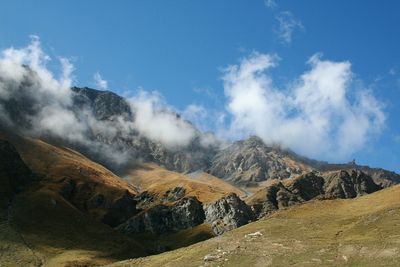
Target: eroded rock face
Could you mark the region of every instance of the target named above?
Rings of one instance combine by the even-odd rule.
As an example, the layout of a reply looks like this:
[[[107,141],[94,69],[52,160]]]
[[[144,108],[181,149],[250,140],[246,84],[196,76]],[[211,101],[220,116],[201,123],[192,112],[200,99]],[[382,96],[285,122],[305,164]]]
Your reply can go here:
[[[207,223],[211,224],[214,232],[219,235],[225,232],[236,228],[246,224],[252,221],[254,217],[252,211],[248,205],[239,198],[236,194],[232,193],[232,194],[222,198],[211,204],[205,205],[204,208]]]
[[[118,229],[125,233],[131,234],[149,232],[155,234],[159,234],[181,230],[193,227],[204,222],[205,217],[201,202],[200,202],[194,197],[188,197],[180,200],[171,206],[161,205],[163,204],[157,205],[131,218],[125,223],[119,226]]]
[[[24,187],[30,183],[35,180],[35,177],[29,168],[27,167],[14,147],[10,142],[4,140],[0,140],[0,209],[4,208],[15,194],[21,191]]]
[[[383,188],[374,182],[372,178],[366,174],[358,170],[342,170],[333,172],[323,173],[311,172],[291,180],[276,183],[263,189],[264,196],[258,199],[256,198],[250,201],[252,209],[258,218],[262,217],[276,210],[314,199],[350,198],[352,198],[366,194],[372,193]]]
[[[372,193],[383,188],[375,183],[373,179],[368,175],[361,171],[357,170],[351,170],[349,171],[342,171],[336,172],[332,174],[328,174],[324,175],[325,183],[324,191],[326,197],[339,198],[352,198],[366,194]]]
[[[246,140],[236,142],[224,149],[218,152],[211,162],[210,173],[218,177],[226,179],[242,185],[249,185],[272,178],[277,178],[281,179],[288,178],[293,174],[299,174],[305,172],[305,166],[298,164],[291,160],[289,154],[277,148],[267,146],[260,138],[253,136]]]

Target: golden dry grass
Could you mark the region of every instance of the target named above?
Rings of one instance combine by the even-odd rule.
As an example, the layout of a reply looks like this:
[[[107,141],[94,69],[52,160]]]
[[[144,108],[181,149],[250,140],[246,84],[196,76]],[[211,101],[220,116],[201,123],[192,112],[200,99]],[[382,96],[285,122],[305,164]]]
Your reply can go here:
[[[101,165],[94,162],[78,152],[66,147],[55,146],[37,139],[27,138],[23,138],[16,136],[8,138],[17,149],[25,163],[26,163],[31,170],[45,177],[52,179],[59,179],[67,176],[75,180],[94,182],[103,185],[108,188],[112,188],[125,189],[132,193],[137,193],[134,187]]]
[[[232,192],[236,193],[238,196],[245,197],[245,192],[225,181],[206,173],[200,173],[194,178],[184,174],[166,170],[166,169],[155,164],[147,163],[131,171],[126,179],[130,180],[132,184],[141,189],[141,191],[148,191],[157,194],[162,194],[168,190],[178,187],[182,187],[186,189],[186,196],[196,196],[201,202],[206,203],[212,202]]]

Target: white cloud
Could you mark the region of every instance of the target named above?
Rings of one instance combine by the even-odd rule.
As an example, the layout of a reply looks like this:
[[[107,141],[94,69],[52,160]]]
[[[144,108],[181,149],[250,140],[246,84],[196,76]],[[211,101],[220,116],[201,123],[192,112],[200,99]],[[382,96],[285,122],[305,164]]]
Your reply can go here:
[[[99,72],[96,72],[93,76],[94,81],[96,86],[100,89],[103,90],[107,90],[108,88],[108,84],[107,80],[104,80],[100,74]]]
[[[224,73],[224,88],[227,99],[227,110],[232,117],[229,134],[237,138],[252,134],[260,136],[265,142],[281,144],[307,156],[335,160],[344,159],[364,146],[374,134],[380,131],[384,125],[385,119],[381,104],[377,101],[367,89],[356,89],[352,81],[353,76],[350,62],[334,62],[321,59],[320,55],[315,55],[309,60],[310,70],[302,75],[285,90],[276,88],[271,77],[267,72],[271,68],[277,65],[276,56],[254,53],[250,56],[242,60],[239,65],[230,66]]]
[[[154,141],[158,141],[170,148],[175,148],[188,145],[195,135],[195,129],[191,124],[181,119],[175,111],[167,106],[158,92],[148,92],[141,90],[136,96],[130,98],[130,102],[134,112],[135,112],[135,118],[134,125],[143,135]]]
[[[265,0],[264,2],[267,7],[273,9],[277,7],[277,4],[275,0]]]
[[[298,30],[304,30],[304,27],[300,20],[295,17],[290,11],[282,11],[275,17],[278,22],[278,26],[276,30],[275,31],[280,41],[285,44],[289,44],[292,42],[293,34]]]

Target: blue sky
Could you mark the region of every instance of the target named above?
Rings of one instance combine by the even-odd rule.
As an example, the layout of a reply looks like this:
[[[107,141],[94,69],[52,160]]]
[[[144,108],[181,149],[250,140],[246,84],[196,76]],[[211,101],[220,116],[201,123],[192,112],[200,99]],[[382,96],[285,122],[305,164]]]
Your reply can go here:
[[[279,1],[267,2],[263,0],[197,1],[178,0],[164,1],[39,1],[2,0],[0,14],[0,48],[25,46],[29,41],[29,35],[35,34],[40,37],[43,49],[52,57],[63,56],[71,59],[75,67],[75,85],[97,87],[92,75],[98,72],[107,82],[108,89],[121,94],[140,88],[159,91],[170,105],[182,110],[193,103],[204,107],[208,110],[223,110],[227,104],[224,92],[223,69],[230,65],[239,63],[255,51],[279,57],[279,66],[270,70],[274,84],[282,88],[299,77],[311,67],[306,62],[317,52],[323,53],[323,59],[335,62],[349,61],[354,78],[365,87],[383,104],[386,121],[380,132],[371,136],[360,150],[341,159],[345,161],[355,158],[358,163],[382,167],[400,172],[400,107],[397,102],[400,96],[400,15],[400,1]],[[57,64],[50,63],[50,67],[57,69]]]

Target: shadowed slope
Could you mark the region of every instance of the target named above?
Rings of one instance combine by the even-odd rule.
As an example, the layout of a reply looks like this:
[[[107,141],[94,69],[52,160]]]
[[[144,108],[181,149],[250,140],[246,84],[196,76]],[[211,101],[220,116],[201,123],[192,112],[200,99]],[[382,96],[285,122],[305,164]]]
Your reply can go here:
[[[1,190],[10,192],[8,200],[0,211],[0,265],[5,266],[40,266],[44,264],[48,266],[54,266],[92,264],[104,264],[123,258],[142,256],[147,254],[146,250],[133,239],[125,236],[99,221],[112,215],[118,219],[118,205],[125,196],[136,192],[128,184],[101,166],[92,162],[78,153],[70,150],[53,146],[37,140],[14,137],[8,139],[17,146],[17,150],[9,143],[12,149],[7,149],[10,153],[1,153],[2,170],[0,174]],[[36,177],[26,187],[14,189],[13,182],[32,177]],[[103,195],[104,205],[91,206],[93,197]],[[1,142],[6,144],[5,136],[0,136]],[[29,169],[33,169],[36,175],[31,174]],[[124,205],[125,210],[130,208]],[[132,210],[136,212],[135,205]],[[65,184],[74,186],[69,187]]]

